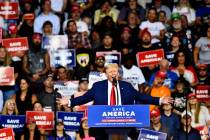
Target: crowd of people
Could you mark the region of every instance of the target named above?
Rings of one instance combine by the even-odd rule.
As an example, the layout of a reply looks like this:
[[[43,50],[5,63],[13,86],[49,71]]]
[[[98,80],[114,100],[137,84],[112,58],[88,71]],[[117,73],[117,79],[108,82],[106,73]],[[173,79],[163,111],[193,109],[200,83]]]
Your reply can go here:
[[[209,140],[208,129],[210,126],[210,105],[208,101],[209,97],[204,101],[200,101],[196,95],[196,90],[198,86],[203,85],[210,89],[210,46],[210,0],[0,0],[0,2],[18,2],[19,6],[18,19],[5,19],[0,16],[0,26],[3,30],[2,37],[4,39],[27,37],[29,48],[23,56],[11,56],[7,49],[2,44],[0,47],[0,67],[14,67],[15,84],[11,86],[0,86],[0,112],[4,115],[25,115],[27,111],[43,111],[50,108],[53,111],[79,112],[84,111],[79,105],[72,108],[67,105],[56,104],[54,99],[63,97],[58,90],[54,88],[54,83],[59,81],[64,83],[69,81],[78,80],[79,84],[78,91],[73,94],[71,98],[75,98],[84,95],[94,84],[90,79],[90,75],[94,75],[95,81],[98,81],[107,79],[105,72],[106,68],[106,56],[102,55],[96,55],[97,52],[121,52],[121,60],[119,66],[120,80],[131,83],[134,88],[141,93],[157,97],[172,97],[174,101],[172,104],[163,104],[160,106],[150,105],[150,116],[151,124],[150,129],[155,131],[167,133],[167,140]],[[37,128],[34,123],[27,124],[24,133],[16,134],[16,139],[26,140],[53,139],[55,134],[58,139],[75,139],[77,140],[94,139],[94,133],[87,125],[88,118],[84,117],[81,122],[81,127],[76,134],[68,133],[64,131],[64,124],[62,120],[57,120],[55,132],[50,132]],[[66,35],[68,38],[68,49],[76,49],[76,66],[71,68],[64,66],[52,67],[50,59],[50,53],[42,47],[43,38],[55,35]],[[140,67],[136,55],[141,52],[160,50],[161,48],[164,52],[164,58],[157,64],[148,65],[144,67]],[[131,139],[137,139],[139,130],[135,133],[128,137]],[[82,106],[94,105],[94,102],[90,102]],[[78,58],[83,56],[83,60]]]

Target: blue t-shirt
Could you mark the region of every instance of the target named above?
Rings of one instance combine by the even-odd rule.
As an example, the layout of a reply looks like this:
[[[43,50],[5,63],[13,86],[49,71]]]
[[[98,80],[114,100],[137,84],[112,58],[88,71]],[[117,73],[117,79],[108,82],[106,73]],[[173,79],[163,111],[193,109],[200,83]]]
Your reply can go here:
[[[168,133],[170,134],[168,134],[171,138],[171,136],[175,137],[177,135],[178,131],[180,128],[180,122],[179,118],[176,114],[172,113],[170,116],[166,116],[163,112],[163,114],[161,114],[161,124],[165,126],[168,130]]]
[[[174,89],[175,88],[175,84],[178,79],[178,78],[177,74],[171,71],[167,71],[166,75],[166,79],[164,80],[164,84],[163,85],[167,86],[171,89]],[[157,72],[156,72],[154,73],[153,73],[149,81],[149,85],[152,86],[153,83]]]

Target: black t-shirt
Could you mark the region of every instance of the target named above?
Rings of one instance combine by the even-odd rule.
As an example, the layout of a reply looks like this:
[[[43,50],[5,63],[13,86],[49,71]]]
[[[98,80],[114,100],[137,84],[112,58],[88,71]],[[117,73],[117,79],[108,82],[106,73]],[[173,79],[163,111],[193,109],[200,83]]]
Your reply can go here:
[[[61,94],[56,91],[55,91],[51,93],[49,93],[44,90],[42,91],[41,92],[37,94],[38,100],[39,101],[40,101],[45,108],[45,106],[49,106],[53,109],[51,110],[55,110],[55,106],[56,98],[61,98],[62,97]]]
[[[76,50],[76,68],[74,70],[74,79],[80,79],[87,76],[90,71],[90,67],[92,63],[93,65],[93,58],[92,51],[90,49],[80,48]]]
[[[179,131],[177,137],[174,138],[174,140],[201,140],[201,137],[199,131],[193,128],[192,127],[189,133],[184,132],[184,130],[183,129]]]

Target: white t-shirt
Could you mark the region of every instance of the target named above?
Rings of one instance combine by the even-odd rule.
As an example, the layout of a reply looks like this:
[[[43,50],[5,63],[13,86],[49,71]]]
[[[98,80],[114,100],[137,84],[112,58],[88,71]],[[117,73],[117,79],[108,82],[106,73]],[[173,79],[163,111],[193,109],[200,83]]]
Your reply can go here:
[[[206,37],[200,37],[202,38],[198,38],[200,39],[196,42],[195,47],[199,48],[199,63],[201,63],[210,64],[210,39],[209,39]]]
[[[159,21],[155,22],[151,23],[151,22],[147,20],[148,21],[144,21],[140,24],[139,28],[142,30],[146,28],[148,28],[148,30],[151,34],[151,36],[159,36],[160,35],[160,31],[164,29],[165,29],[165,27],[162,22],[157,22]],[[151,42],[153,44],[159,42],[160,42],[160,40],[156,38],[153,38]]]
[[[63,7],[64,1],[62,0],[51,0],[51,6],[52,10],[57,12],[61,12]]]
[[[195,110],[191,110],[192,114],[192,122],[191,123],[192,127],[196,128],[194,127],[206,126],[207,125],[207,121],[209,121],[210,119],[210,115],[207,108],[205,106],[201,106],[200,108],[199,117],[199,121],[198,122],[200,123],[195,123]]]
[[[37,17],[35,18],[34,25],[34,32],[43,33],[42,28],[42,27],[44,23],[44,22],[49,21],[53,24],[53,31],[52,31],[54,35],[55,35],[59,34],[60,30],[60,18],[56,15],[53,13],[51,12],[47,15],[46,15],[42,13]]]
[[[140,90],[138,89],[138,85],[144,83],[145,81],[144,75],[143,74],[141,70],[141,69],[136,66],[133,65],[131,68],[132,69],[128,69],[123,66],[122,67],[123,74],[122,78],[123,80],[128,82],[131,83],[136,90]]]
[[[76,20],[77,31],[81,33],[86,32],[89,34],[90,32],[88,28],[88,27],[87,23],[83,22],[85,21],[79,20],[77,22]],[[65,35],[65,31],[67,27],[67,24],[70,19],[66,19],[68,20],[65,20],[63,24],[63,29]]]

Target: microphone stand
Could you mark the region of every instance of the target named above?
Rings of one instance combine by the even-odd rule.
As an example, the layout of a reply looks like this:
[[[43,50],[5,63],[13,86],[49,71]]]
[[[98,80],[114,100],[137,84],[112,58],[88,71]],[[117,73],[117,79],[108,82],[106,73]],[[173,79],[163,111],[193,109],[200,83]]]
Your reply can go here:
[[[117,99],[117,105],[119,105],[119,94],[117,85],[118,81],[117,82],[116,78],[113,78],[113,82],[115,87],[116,87]]]
[[[57,88],[53,91],[54,93],[53,92],[54,100],[54,108],[55,106],[54,111],[54,125],[55,135],[54,136],[55,140],[57,139],[57,130],[56,126],[57,118],[57,107],[56,98],[56,94],[58,89]]]

